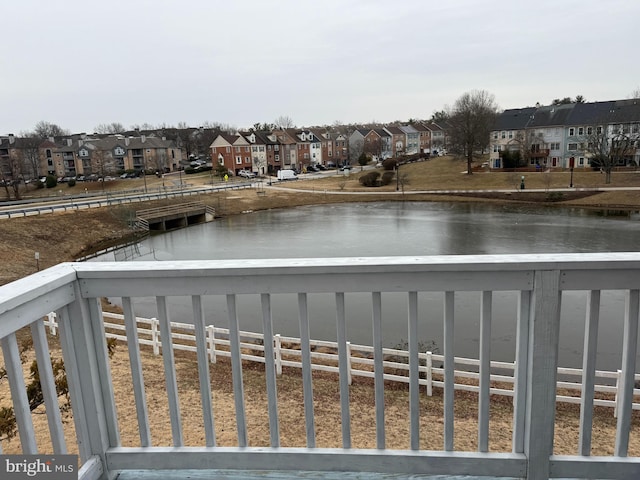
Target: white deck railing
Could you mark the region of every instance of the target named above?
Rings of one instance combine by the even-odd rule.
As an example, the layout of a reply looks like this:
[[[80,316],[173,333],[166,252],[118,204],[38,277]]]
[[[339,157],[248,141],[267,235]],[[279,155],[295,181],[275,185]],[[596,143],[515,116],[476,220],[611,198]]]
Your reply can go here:
[[[275,334],[272,338],[276,375],[282,375],[283,367],[303,368],[301,338]],[[374,378],[373,346],[347,343],[347,377],[351,386],[353,377]],[[434,387],[443,388],[444,355],[427,351],[418,353],[420,378],[419,384],[426,387],[427,396],[432,396]],[[612,398],[594,398],[594,406],[609,407],[616,417],[620,390],[621,371],[595,370],[594,392],[614,397]],[[454,390],[479,393],[480,359],[454,356]],[[395,348],[383,348],[383,380],[389,382],[409,383],[409,351]],[[311,370],[339,373],[338,342],[310,339]],[[583,369],[558,367],[558,375],[566,378],[557,382],[556,402],[577,404],[581,403]],[[516,362],[492,361],[490,379],[496,385],[490,387],[490,395],[514,397]],[[231,358],[229,329],[206,324],[205,331],[206,335],[207,355],[210,363],[215,364],[218,357]],[[156,318],[135,317],[139,345],[151,346],[154,355],[161,355],[160,321]],[[241,361],[265,363],[264,335],[258,332],[240,331]],[[194,324],[171,321],[170,325],[173,350],[197,353],[197,340]],[[127,343],[125,318],[122,314],[103,312],[106,337]],[[52,335],[56,335],[58,328],[55,311],[47,315],[45,323]],[[640,410],[640,403],[632,402],[633,410]],[[640,395],[640,389],[634,388],[634,398]],[[640,374],[635,374],[636,385],[640,383]],[[457,380],[466,380],[458,384]]]
[[[610,254],[360,258],[189,262],[79,263],[62,264],[0,288],[0,337],[23,453],[65,453],[67,449],[51,369],[43,316],[55,310],[60,320],[60,341],[67,371],[83,479],[112,478],[117,471],[144,469],[211,469],[357,471],[389,473],[511,476],[538,479],[553,477],[594,478],[636,478],[640,472],[640,459],[628,456],[637,355],[640,285],[640,253],[614,253]],[[248,447],[238,307],[247,294],[260,297],[264,336],[272,339],[272,301],[286,293],[296,294],[301,347],[306,448],[283,448],[280,443],[274,342],[264,342],[264,351],[271,447]],[[562,291],[588,291],[584,341],[579,447],[576,456],[553,456],[558,350]],[[308,298],[317,293],[335,293],[342,449],[316,448],[315,435]],[[618,290],[626,292],[615,450],[613,456],[590,457],[601,290]],[[454,352],[455,292],[481,291],[479,346],[478,452],[454,452]],[[489,408],[491,372],[492,292],[518,291],[513,433],[511,453],[489,453]],[[351,449],[346,296],[353,292],[370,292],[373,342],[373,374],[375,385],[376,450]],[[407,293],[406,331],[409,341],[410,450],[386,449],[382,339],[383,303],[386,291]],[[443,292],[443,339],[444,444],[441,451],[420,450],[420,354],[418,346],[419,297],[424,292]],[[236,415],[237,447],[216,447],[207,353],[204,299],[212,295],[226,298],[230,334],[229,341]],[[183,424],[176,378],[169,307],[174,296],[191,296],[205,437],[202,447],[183,447]],[[154,296],[157,307],[173,447],[153,447],[132,298]],[[122,297],[140,443],[135,447],[124,447],[121,442],[99,298]],[[53,452],[39,452],[24,384],[16,334],[25,327],[30,327],[39,366]]]

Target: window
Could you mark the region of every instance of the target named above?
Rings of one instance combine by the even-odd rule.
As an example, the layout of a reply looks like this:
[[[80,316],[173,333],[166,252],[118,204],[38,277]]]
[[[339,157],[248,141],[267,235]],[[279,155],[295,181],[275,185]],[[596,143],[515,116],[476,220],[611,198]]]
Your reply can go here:
[[[253,146],[252,149],[253,152],[257,152],[258,151],[258,147],[257,146]]]
[[[509,131],[508,138],[511,139],[513,138],[513,131]]]
[[[251,161],[250,157],[245,157],[245,163],[251,163]]]
[[[598,135],[602,134],[602,128],[603,127],[599,126],[597,127],[596,128],[596,132]]]
[[[498,149],[498,145],[496,144],[494,144],[493,147],[493,152],[497,152],[499,151]]]
[[[498,139],[498,133],[497,131],[493,133],[493,139]]]
[[[235,152],[240,152],[240,147],[236,146],[235,148]]]
[[[583,157],[579,157],[578,164],[578,165],[583,166],[584,166],[584,164],[585,158]]]
[[[244,147],[244,151],[247,152],[249,151],[249,147]]]
[[[265,151],[265,147],[263,146],[259,146],[258,148],[260,152],[264,152]]]
[[[504,139],[506,138],[506,133],[507,132],[503,131],[501,133],[501,138]]]
[[[231,151],[231,147],[227,146],[226,149],[226,153],[230,153]]]
[[[575,134],[575,130],[572,126],[572,128],[569,128],[569,136],[574,136]]]
[[[586,131],[587,135],[592,135],[593,132],[593,128],[591,127],[587,127]]]
[[[550,149],[553,150],[559,150],[560,148],[560,144],[558,143],[550,143]]]
[[[569,143],[567,147],[568,150],[571,151],[576,151],[578,148],[578,144],[576,143]]]
[[[274,151],[279,151],[279,145],[275,144],[277,145],[274,145]]]
[[[52,150],[48,149],[46,151],[46,156],[47,158],[51,158],[52,156],[51,151]]]
[[[308,159],[309,157],[309,153],[306,153],[305,151],[304,155],[304,159]]]
[[[584,135],[584,129],[583,127],[579,127],[578,130],[578,135]]]
[[[236,164],[242,164],[242,157],[240,156],[236,156],[235,158]]]
[[[275,162],[279,162],[280,161],[280,157],[279,154],[275,154],[275,159],[274,157]]]

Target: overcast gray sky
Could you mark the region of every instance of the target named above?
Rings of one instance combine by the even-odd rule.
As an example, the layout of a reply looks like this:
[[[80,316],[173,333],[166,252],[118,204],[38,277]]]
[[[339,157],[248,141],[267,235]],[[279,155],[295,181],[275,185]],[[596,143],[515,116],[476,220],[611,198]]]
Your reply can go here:
[[[483,89],[495,95],[500,108],[523,107],[581,93],[589,102],[626,98],[640,85],[640,64],[638,60],[640,4],[637,0],[448,0],[438,1],[415,0],[233,1],[198,0],[59,0],[4,0],[2,7],[2,39],[0,43],[0,135],[30,129],[42,119],[76,132],[90,132],[100,123],[120,122],[124,125],[186,122],[193,127],[210,120],[246,128],[256,122],[271,122],[280,115],[290,116],[297,126],[427,118],[468,90]]]

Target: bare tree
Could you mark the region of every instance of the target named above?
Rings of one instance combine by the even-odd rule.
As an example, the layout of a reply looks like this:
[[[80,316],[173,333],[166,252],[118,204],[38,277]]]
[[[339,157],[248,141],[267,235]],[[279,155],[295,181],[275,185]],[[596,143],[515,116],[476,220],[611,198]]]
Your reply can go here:
[[[210,121],[204,121],[201,126],[205,129],[212,129],[231,134],[238,131],[238,128],[234,125],[226,123]]]
[[[638,86],[631,92],[630,97],[632,99],[640,99],[640,86]]]
[[[490,133],[498,114],[498,108],[493,95],[483,90],[464,93],[455,103],[449,114],[450,135],[452,143],[458,146],[466,153],[467,161],[467,173],[472,174],[472,163],[474,151],[484,149],[489,144]]]
[[[274,123],[278,129],[282,130],[288,128],[295,128],[295,124],[291,118],[291,117],[284,115],[280,116],[274,120]]]
[[[91,161],[91,170],[99,175],[102,183],[102,187],[104,191],[104,181],[106,175],[113,174],[116,170],[115,162],[110,152],[103,150],[96,150],[92,152]]]
[[[113,122],[108,124],[99,124],[94,128],[94,132],[100,134],[113,134],[125,132],[125,127],[121,123],[117,122]]]
[[[70,134],[69,130],[64,129],[57,125],[49,122],[43,121],[39,121],[34,128],[34,134],[38,137],[43,139],[51,137],[62,136]]]
[[[431,117],[430,122],[435,123],[439,125],[448,121],[448,115],[447,110],[450,110],[449,109],[448,105],[444,110],[438,111],[434,111]]]
[[[635,152],[635,145],[640,139],[640,135],[637,131],[633,133],[628,125],[594,125],[587,128],[587,141],[587,152],[591,154],[591,166],[598,167],[606,174],[605,183],[611,183],[611,176],[613,168],[617,165],[624,165],[628,159],[633,160],[633,155]]]
[[[38,138],[35,134],[28,132],[22,132],[19,141],[19,147],[24,164],[23,167],[23,174],[31,178],[36,178],[40,177],[40,144],[42,143],[42,139]]]
[[[19,156],[10,154],[7,158],[0,162],[0,180],[5,188],[7,199],[11,199],[11,194],[12,192],[15,200],[20,200],[21,196],[19,188],[20,186],[20,181],[23,175],[23,167],[24,163]]]

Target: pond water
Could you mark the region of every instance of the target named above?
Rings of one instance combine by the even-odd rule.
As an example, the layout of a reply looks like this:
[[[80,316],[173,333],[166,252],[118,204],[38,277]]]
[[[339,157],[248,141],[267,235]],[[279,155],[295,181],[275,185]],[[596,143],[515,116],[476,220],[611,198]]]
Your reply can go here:
[[[639,250],[640,221],[628,216],[606,216],[587,210],[475,204],[409,202],[371,203],[310,206],[256,212],[230,217],[148,238],[135,247],[102,257],[97,260],[180,260],[249,258],[332,257],[411,255],[607,252]],[[598,368],[613,370],[619,368],[625,296],[619,292],[603,292],[599,339]],[[560,366],[580,367],[585,313],[585,292],[563,293],[561,327]],[[497,292],[493,298],[492,359],[512,361],[515,353],[515,325],[517,298],[516,292]],[[480,293],[456,294],[455,355],[477,357],[478,351]],[[438,350],[442,342],[443,294],[430,292],[419,296],[419,335],[422,344]],[[397,345],[406,340],[407,294],[383,294],[384,342],[387,347]],[[371,344],[371,318],[370,295],[346,294],[348,340],[354,343]],[[335,340],[335,303],[333,295],[308,295],[312,338]],[[274,332],[298,337],[296,297],[287,298],[273,300]],[[241,329],[260,332],[261,324],[259,297],[243,299],[238,309]],[[207,321],[221,327],[227,327],[225,299],[212,299],[207,305]],[[190,299],[176,299],[171,312],[172,321],[186,321],[190,311]],[[154,299],[141,299],[134,304],[138,316],[156,316]]]

